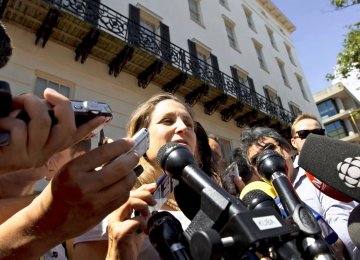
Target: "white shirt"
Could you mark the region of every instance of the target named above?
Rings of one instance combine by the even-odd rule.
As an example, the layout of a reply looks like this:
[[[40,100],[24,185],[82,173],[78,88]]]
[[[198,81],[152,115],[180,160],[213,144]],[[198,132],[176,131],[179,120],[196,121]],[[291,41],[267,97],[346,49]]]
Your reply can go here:
[[[353,202],[346,203],[334,199],[326,195],[317,189],[306,176],[305,170],[298,166],[299,155],[295,157],[294,164],[294,168],[299,170],[293,184],[294,187],[301,200],[321,215],[325,221],[329,224],[343,242],[347,249],[352,259],[356,260],[360,259],[360,251],[353,243],[349,235],[347,225],[348,219],[350,214],[354,208],[359,203]]]

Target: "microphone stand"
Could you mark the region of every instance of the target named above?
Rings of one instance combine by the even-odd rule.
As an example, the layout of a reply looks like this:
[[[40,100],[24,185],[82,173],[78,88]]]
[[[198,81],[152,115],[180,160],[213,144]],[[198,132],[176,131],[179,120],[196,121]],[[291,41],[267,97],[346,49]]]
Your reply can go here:
[[[287,177],[285,174],[286,164],[285,159],[278,153],[272,150],[264,150],[258,157],[256,161],[257,169],[260,174],[273,185],[288,215],[292,217],[292,218],[301,230],[301,246],[307,258],[320,259],[333,259],[328,245],[325,240],[322,239],[321,234],[321,230],[319,225],[311,211],[305,205],[301,200]]]

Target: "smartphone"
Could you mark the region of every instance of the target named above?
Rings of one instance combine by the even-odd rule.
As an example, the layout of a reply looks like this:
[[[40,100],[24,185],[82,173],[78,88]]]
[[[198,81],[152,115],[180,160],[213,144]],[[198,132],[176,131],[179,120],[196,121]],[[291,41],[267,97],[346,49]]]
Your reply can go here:
[[[119,159],[134,151],[136,151],[139,155],[140,157],[144,155],[149,147],[149,134],[147,129],[146,128],[142,128],[132,137],[134,141],[134,146],[129,150],[126,153],[122,154],[114,159],[115,160]]]
[[[108,104],[103,102],[87,101],[83,101],[71,100],[71,105],[74,112],[75,118],[75,123],[78,128],[81,125],[98,116],[105,116],[106,120],[103,124],[94,129],[89,136],[90,138],[95,135],[103,129],[106,124],[111,121],[113,117],[111,108]],[[31,120],[27,113],[23,109],[16,117],[23,120],[27,123]],[[53,110],[49,106],[49,114],[52,120],[52,126],[57,124],[57,120],[54,115]]]

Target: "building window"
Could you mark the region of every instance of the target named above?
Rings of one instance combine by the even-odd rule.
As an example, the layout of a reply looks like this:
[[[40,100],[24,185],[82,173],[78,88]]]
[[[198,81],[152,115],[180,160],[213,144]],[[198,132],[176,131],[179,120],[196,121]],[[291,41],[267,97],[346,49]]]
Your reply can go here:
[[[215,136],[216,140],[219,144],[220,145],[223,156],[223,159],[226,163],[227,166],[230,162],[232,158],[232,155],[231,142],[228,140],[219,136]],[[210,136],[212,136],[211,134]]]
[[[294,59],[292,54],[291,47],[285,43],[284,42],[286,50],[288,54],[289,60],[290,60],[292,64],[296,66]]]
[[[156,53],[159,49],[160,43],[160,39],[156,38],[155,34],[161,34],[160,29],[160,23],[162,19],[162,18],[157,15],[153,12],[140,4],[137,4],[137,8],[139,9],[140,15],[140,22],[143,40],[146,45],[146,47]],[[144,30],[144,28],[146,29],[148,30]]]
[[[274,49],[278,50],[274,37],[274,33],[273,32],[270,28],[266,27],[267,32],[272,46]]]
[[[305,100],[309,101],[309,99],[303,84],[303,80],[302,77],[296,74],[295,74],[297,81],[303,96]]]
[[[279,108],[282,108],[282,104],[281,99],[277,94],[277,92],[270,87],[269,86],[265,86],[263,87],[265,95],[265,96],[270,102],[269,101],[266,105],[266,107],[268,114],[274,115],[278,114],[279,110]]]
[[[325,119],[332,116],[336,115],[338,112],[336,105],[333,99],[328,99],[330,100],[327,100],[318,104],[317,103],[317,107],[319,111],[321,119]]]
[[[250,28],[256,32],[255,24],[254,24],[252,16],[252,13],[248,8],[244,7],[244,12],[246,17],[247,23]]]
[[[229,42],[230,46],[235,49],[238,50],[238,46],[237,42],[234,28],[235,26],[235,24],[231,21],[225,18],[224,17],[225,26]]]
[[[266,98],[270,100],[272,102],[278,105],[282,105],[279,102],[279,98],[276,92],[276,91],[273,90],[269,87],[264,87],[264,90]]]
[[[340,139],[341,139],[347,136],[347,131],[344,124],[341,120],[338,120],[326,125],[325,124],[325,129],[328,136],[333,138]]]
[[[158,27],[154,24],[148,21],[141,18],[140,21],[140,25],[150,31],[154,33],[157,33],[157,29]]]
[[[34,89],[34,94],[41,98],[43,98],[43,93],[46,88],[50,88],[55,90],[65,96],[71,99],[73,94],[73,91],[72,91],[75,87],[75,83],[66,79],[61,78],[51,74],[45,72],[40,70],[35,70],[35,75],[36,77]]]
[[[289,107],[291,112],[294,118],[295,117],[299,115],[303,113],[302,112],[299,107],[300,106],[298,106],[295,104],[291,102],[289,102]]]
[[[265,60],[263,54],[262,49],[262,45],[254,40],[253,43],[254,41],[254,46],[256,51],[257,57],[261,68],[265,70],[266,71],[268,71],[267,68]]]
[[[198,0],[188,0],[189,5],[190,15],[191,19],[198,23],[202,24],[200,8],[200,1]]]
[[[281,60],[277,59],[277,61],[281,74],[283,81],[286,86],[290,87],[290,86],[287,75],[285,69],[285,65]]]
[[[239,83],[248,87],[249,87],[248,78],[248,72],[247,72],[238,66],[236,64],[235,66],[231,66],[231,70],[233,78],[234,78],[239,81]]]

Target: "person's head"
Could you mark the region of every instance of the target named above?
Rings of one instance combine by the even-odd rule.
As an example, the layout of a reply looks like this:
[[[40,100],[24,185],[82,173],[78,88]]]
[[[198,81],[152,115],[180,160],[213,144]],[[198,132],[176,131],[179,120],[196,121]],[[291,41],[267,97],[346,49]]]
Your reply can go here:
[[[257,176],[259,175],[254,174],[253,169],[248,163],[246,159],[247,158],[244,158],[240,148],[236,148],[233,150],[232,157],[232,161],[237,163],[237,164],[239,175],[242,179],[245,185],[253,181],[254,180],[259,180],[261,179]]]
[[[197,149],[196,147],[195,157],[200,167],[206,173],[210,175],[210,174],[213,170],[214,165],[212,160],[213,156],[212,151],[208,142],[208,136],[205,129],[202,126],[199,122],[195,122],[195,131],[197,143]]]
[[[221,147],[218,140],[216,136],[210,134],[208,139],[208,143],[209,143],[211,149],[216,156],[217,156],[217,160],[221,161],[223,157],[223,153],[222,152]]]
[[[279,133],[272,129],[264,127],[256,127],[244,129],[241,134],[240,141],[240,147],[239,147],[242,152],[242,154],[249,164],[256,169],[256,159],[259,154],[265,149],[270,149],[274,150],[280,154],[285,159],[287,164],[289,177],[292,178],[293,170],[292,160],[291,156],[292,154],[292,150],[291,145],[287,142],[285,138],[280,135]]]
[[[300,153],[307,136],[311,133],[321,135],[325,135],[325,131],[322,127],[320,122],[315,116],[307,114],[302,114],[297,117],[294,121],[291,128],[291,143],[296,150]]]
[[[199,122],[195,121],[195,130],[196,138],[197,142],[196,147],[195,157],[198,163],[200,168],[208,175],[213,178],[220,185],[221,185],[221,181],[219,176],[218,173],[219,169],[219,165],[216,163],[214,154],[209,144],[209,140],[208,135],[206,131]]]
[[[64,165],[68,162],[77,157],[82,155],[91,150],[91,139],[85,139],[81,141],[64,150],[60,152],[58,152],[52,155],[47,162],[48,174],[46,177],[47,180],[50,180],[61,168]]]
[[[8,62],[12,54],[12,50],[13,50],[11,43],[11,40],[8,34],[7,33],[5,26],[0,22],[0,68],[4,67]]]
[[[162,146],[168,142],[176,142],[185,146],[193,154],[195,154],[196,144],[196,138],[194,130],[194,120],[190,108],[178,98],[171,94],[165,93],[161,93],[152,97],[140,105],[133,113],[130,118],[128,125],[128,136],[132,136],[142,128],[147,128],[149,132],[149,140],[150,138],[149,148],[144,156],[139,160],[144,169],[144,173],[138,177],[140,184],[155,182],[162,172],[156,161],[156,157],[159,150]]]

